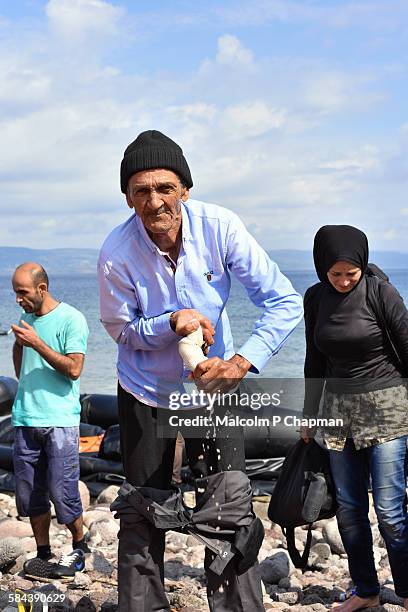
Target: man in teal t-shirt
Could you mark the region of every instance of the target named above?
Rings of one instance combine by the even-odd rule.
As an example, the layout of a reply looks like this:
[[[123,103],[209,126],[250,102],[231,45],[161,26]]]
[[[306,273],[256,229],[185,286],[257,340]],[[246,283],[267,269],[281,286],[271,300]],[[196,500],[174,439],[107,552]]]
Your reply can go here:
[[[17,302],[25,311],[18,325],[12,326],[16,341],[13,348],[13,361],[19,384],[12,412],[12,420],[15,430],[13,457],[16,486],[16,504],[20,516],[29,516],[37,545],[37,557],[26,562],[24,569],[26,574],[35,578],[73,578],[75,571],[84,568],[84,553],[89,551],[84,538],[81,501],[78,488],[79,472],[79,423],[80,419],[79,378],[83,367],[89,333],[85,317],[77,309],[54,299],[48,290],[48,277],[41,265],[34,263],[25,263],[17,268],[12,280]],[[51,553],[49,539],[50,515],[50,498],[54,504],[58,522],[67,526],[73,537],[73,553],[64,556],[58,563],[50,563]]]

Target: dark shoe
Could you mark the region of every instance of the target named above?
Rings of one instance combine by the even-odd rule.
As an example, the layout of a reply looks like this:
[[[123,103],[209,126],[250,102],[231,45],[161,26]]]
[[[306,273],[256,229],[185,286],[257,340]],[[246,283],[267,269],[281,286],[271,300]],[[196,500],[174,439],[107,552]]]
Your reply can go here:
[[[54,574],[56,566],[56,563],[52,563],[44,560],[38,557],[36,557],[26,561],[23,566],[23,569],[26,576],[33,579],[46,582],[52,582],[54,578]]]
[[[77,549],[69,553],[62,555],[57,564],[55,564],[54,571],[54,578],[57,579],[73,580],[77,571],[83,571],[85,567],[85,557],[84,553],[81,549]]]
[[[88,531],[80,542],[73,542],[73,550],[81,550],[86,554],[88,554],[92,552],[88,545],[88,541],[90,540],[90,534]]]

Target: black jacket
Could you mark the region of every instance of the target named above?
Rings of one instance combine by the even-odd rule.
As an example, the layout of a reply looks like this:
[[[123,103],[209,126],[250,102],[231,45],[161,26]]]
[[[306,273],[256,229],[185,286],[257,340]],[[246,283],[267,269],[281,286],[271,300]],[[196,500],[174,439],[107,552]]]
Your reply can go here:
[[[314,416],[318,413],[320,400],[325,380],[329,390],[334,392],[361,393],[401,385],[404,371],[408,372],[408,312],[400,295],[392,284],[374,277],[364,277],[358,286],[350,293],[342,294],[337,292],[327,283],[318,283],[307,290],[304,301],[306,344],[305,374],[305,393],[304,416]],[[374,298],[383,316],[383,321],[379,321],[371,305]],[[384,322],[400,359],[401,363],[397,362],[385,330]]]
[[[116,516],[133,515],[139,516],[141,520],[146,519],[159,529],[168,530],[176,530],[191,534],[216,554],[210,569],[219,576],[234,556],[237,560],[238,573],[242,573],[254,564],[263,540],[264,532],[262,522],[254,516],[252,509],[252,492],[249,478],[242,472],[233,470],[215,474],[195,481],[198,490],[203,489],[203,493],[199,496],[196,507],[192,509],[184,505],[182,493],[179,489],[163,490],[146,487],[135,487],[126,481],[119,490],[117,499],[111,504],[111,510],[117,512]]]

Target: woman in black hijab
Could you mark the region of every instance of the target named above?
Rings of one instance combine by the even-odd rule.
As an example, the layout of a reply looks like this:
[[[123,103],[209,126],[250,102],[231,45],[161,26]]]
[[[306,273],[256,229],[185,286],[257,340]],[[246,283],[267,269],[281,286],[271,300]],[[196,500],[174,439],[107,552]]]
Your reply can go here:
[[[323,418],[343,420],[343,426],[335,428],[325,427],[324,436],[329,451],[338,504],[337,520],[344,547],[347,554],[350,574],[355,587],[350,597],[336,609],[346,612],[378,605],[380,588],[374,562],[372,533],[368,516],[369,506],[368,486],[371,477],[373,499],[381,533],[386,544],[396,593],[404,599],[404,605],[408,610],[408,518],[405,498],[408,430],[408,393],[404,376],[408,369],[408,314],[401,297],[390,283],[371,274],[368,265],[368,240],[363,232],[351,226],[322,226],[315,236],[313,255],[316,269],[320,282],[308,289],[305,296],[306,355],[305,366],[306,387],[304,417],[316,417],[324,386]],[[311,431],[302,431],[302,436],[307,443]]]

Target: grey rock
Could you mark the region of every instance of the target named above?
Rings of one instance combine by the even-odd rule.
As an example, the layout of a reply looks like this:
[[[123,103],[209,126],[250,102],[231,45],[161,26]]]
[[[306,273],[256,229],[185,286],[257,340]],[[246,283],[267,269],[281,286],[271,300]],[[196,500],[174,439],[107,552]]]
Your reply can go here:
[[[382,558],[387,554],[385,550],[380,548],[376,546],[373,546],[373,550],[375,566],[377,570],[381,567],[380,563]]]
[[[313,529],[311,533],[312,533],[311,546],[315,546],[314,545],[319,543],[324,542],[324,538],[322,534],[321,530],[315,529]]]
[[[317,595],[313,594],[310,595],[306,595],[303,599],[302,602],[302,606],[309,606],[315,604],[322,604],[324,607],[325,601]]]
[[[0,568],[3,568],[12,563],[21,555],[25,552],[21,542],[18,538],[14,537],[4,537],[0,542]]]
[[[371,527],[373,539],[373,543],[374,545],[385,549],[385,543],[381,534],[379,530],[378,524],[377,523],[371,526]]]
[[[262,579],[267,583],[274,584],[278,584],[281,579],[290,576],[294,568],[287,551],[281,550],[263,561],[260,565]]]
[[[21,538],[25,537],[29,537],[33,535],[32,529],[30,523],[25,522],[10,518],[8,518],[0,523],[0,541],[4,538],[11,537]]]
[[[256,516],[263,520],[268,521],[270,526],[270,522],[267,514],[268,510],[269,503],[262,501],[253,501],[253,510]]]
[[[86,561],[86,571],[93,571],[97,572],[106,576],[111,576],[113,569],[112,564],[99,552],[95,551],[94,550]]]
[[[74,584],[75,586],[82,589],[87,589],[91,586],[92,582],[90,578],[85,574],[81,572],[77,572],[75,573]]]
[[[31,589],[33,585],[31,581],[24,578],[24,577],[16,575],[14,578],[14,588],[16,589],[27,590]]]
[[[97,503],[108,504],[110,505],[116,498],[118,494],[119,488],[119,486],[115,485],[110,485],[105,489],[101,492],[97,498]]]
[[[337,525],[337,521],[334,519],[329,521],[324,525],[322,533],[325,540],[329,545],[332,552],[334,553],[341,554],[345,553],[344,547],[341,538]]]
[[[280,580],[278,584],[279,588],[285,589],[289,589],[291,586],[291,580],[289,577],[285,577]]]
[[[311,554],[316,556],[317,561],[320,562],[325,561],[329,559],[331,554],[331,550],[329,544],[325,543],[326,542],[321,542],[311,547]]]
[[[170,531],[166,533],[166,549],[175,552],[179,552],[179,550],[187,548],[187,542],[189,537],[187,534]]]
[[[28,558],[27,554],[22,554],[16,558],[12,566],[8,571],[8,573],[13,575],[17,574],[23,570],[23,567],[24,563]],[[32,553],[30,556],[33,557]]]
[[[94,510],[90,510],[84,513],[83,518],[84,525],[89,529],[93,523],[99,520],[105,520],[110,519],[114,520],[113,514],[108,509],[104,510],[100,509],[96,509]]]
[[[119,529],[119,525],[117,521],[108,518],[103,520],[99,520],[95,522],[93,522],[89,530],[91,538],[98,534],[100,535],[101,541],[103,546],[108,546],[113,544],[117,542],[117,537]]]
[[[300,600],[300,596],[299,592],[295,591],[290,592],[288,591],[289,592],[277,593],[275,595],[276,601],[285,603],[291,605],[298,603]]]
[[[90,493],[86,483],[80,480],[78,484],[79,486],[79,491],[81,499],[83,511],[85,511],[89,508],[90,504]]]

